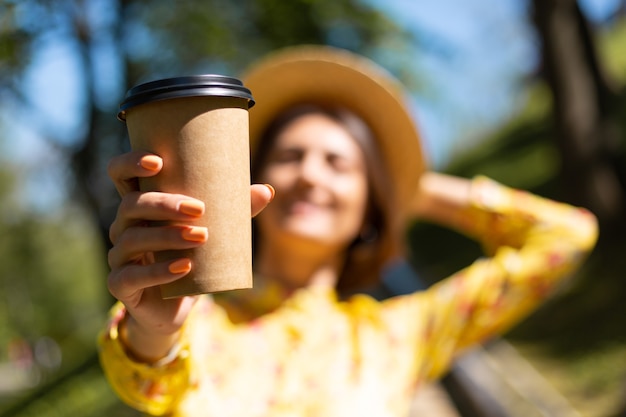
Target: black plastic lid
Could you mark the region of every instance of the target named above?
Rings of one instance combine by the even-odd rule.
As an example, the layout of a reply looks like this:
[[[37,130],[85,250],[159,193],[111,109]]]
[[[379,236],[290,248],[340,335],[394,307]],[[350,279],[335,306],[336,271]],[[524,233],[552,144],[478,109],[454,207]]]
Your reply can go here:
[[[251,108],[255,103],[250,90],[243,86],[243,84],[239,79],[221,75],[208,74],[206,75],[185,76],[163,79],[149,82],[138,85],[130,89],[127,93],[124,100],[120,105],[117,117],[120,121],[125,121],[125,112],[130,108],[135,106],[153,101],[196,96],[209,96],[232,97],[246,99],[248,102],[248,108]]]

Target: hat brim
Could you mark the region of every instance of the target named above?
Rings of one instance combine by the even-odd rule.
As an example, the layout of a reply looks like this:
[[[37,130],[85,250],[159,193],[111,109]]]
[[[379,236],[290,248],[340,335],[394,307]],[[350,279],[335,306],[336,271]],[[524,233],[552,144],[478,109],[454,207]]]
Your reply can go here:
[[[260,137],[274,119],[291,106],[306,103],[333,103],[349,109],[361,117],[374,133],[385,164],[391,175],[399,208],[407,210],[418,185],[419,178],[426,166],[418,132],[409,108],[408,101],[399,82],[382,68],[370,60],[347,51],[325,46],[308,45],[288,48],[272,53],[251,67],[242,77],[245,86],[250,89],[256,103],[250,110],[250,133],[251,149],[254,150]]]

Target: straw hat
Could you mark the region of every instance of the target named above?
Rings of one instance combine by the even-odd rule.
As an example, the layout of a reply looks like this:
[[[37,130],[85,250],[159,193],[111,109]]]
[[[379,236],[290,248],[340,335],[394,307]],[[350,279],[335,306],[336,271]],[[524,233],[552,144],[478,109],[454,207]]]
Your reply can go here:
[[[359,115],[370,127],[377,139],[379,148],[383,154],[383,159],[394,183],[398,206],[407,209],[417,189],[419,177],[426,168],[418,132],[408,108],[408,101],[400,83],[382,68],[370,60],[347,51],[326,46],[307,45],[287,48],[270,54],[252,66],[242,77],[245,86],[250,89],[256,103],[250,110],[250,136],[252,150],[269,124],[286,109],[297,104],[322,102],[341,105]]]

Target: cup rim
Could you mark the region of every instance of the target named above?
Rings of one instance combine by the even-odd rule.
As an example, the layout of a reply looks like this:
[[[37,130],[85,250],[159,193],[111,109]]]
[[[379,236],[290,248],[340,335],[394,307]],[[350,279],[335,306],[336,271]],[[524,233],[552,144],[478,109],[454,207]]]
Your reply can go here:
[[[248,101],[248,108],[252,107],[255,102],[250,90],[243,85],[242,81],[237,78],[218,74],[201,74],[164,78],[139,84],[129,89],[119,107],[117,118],[122,121],[126,121],[126,111],[133,107],[150,102],[170,99],[199,96],[211,96],[240,98]]]

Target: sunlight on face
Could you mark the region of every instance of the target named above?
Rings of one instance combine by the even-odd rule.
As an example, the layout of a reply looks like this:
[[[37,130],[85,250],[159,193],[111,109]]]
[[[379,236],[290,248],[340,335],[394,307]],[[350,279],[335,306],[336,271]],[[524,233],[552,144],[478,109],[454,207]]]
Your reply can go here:
[[[284,242],[306,241],[310,243],[333,246],[340,250],[352,242],[361,229],[366,209],[368,184],[364,156],[358,144],[342,126],[325,115],[309,114],[300,117],[288,124],[277,136],[274,147],[270,152],[267,164],[261,174],[262,181],[272,184],[276,190],[276,198],[257,219],[264,239],[279,239]]]

